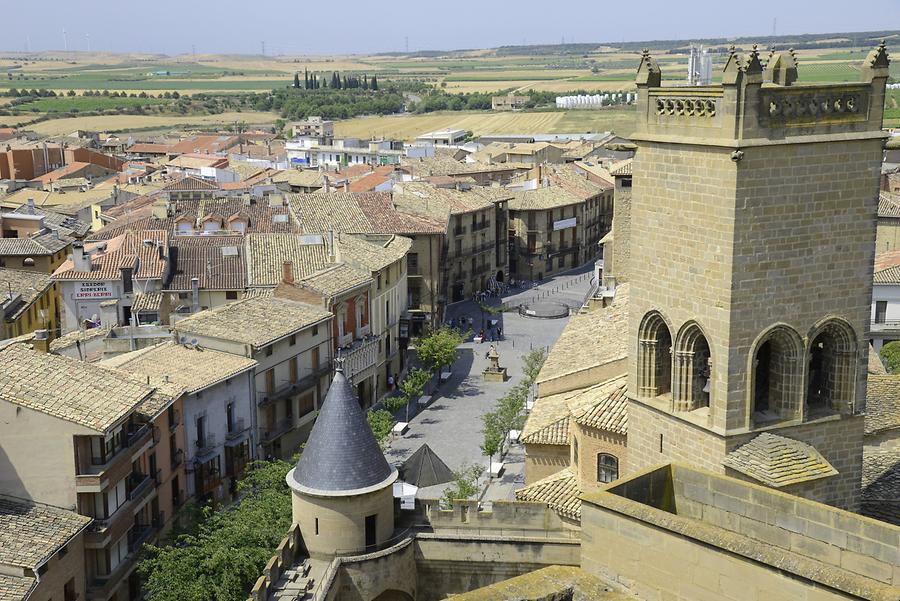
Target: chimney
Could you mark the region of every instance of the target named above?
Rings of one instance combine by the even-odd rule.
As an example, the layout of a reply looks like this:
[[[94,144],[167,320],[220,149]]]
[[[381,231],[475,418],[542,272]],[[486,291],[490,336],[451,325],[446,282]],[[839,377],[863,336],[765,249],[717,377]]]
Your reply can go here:
[[[345,179],[343,186],[343,191],[345,192],[349,192],[350,190],[349,185],[349,181]]]
[[[325,175],[324,178],[324,188],[326,193],[328,193],[331,191],[330,188],[330,181],[327,175]]]
[[[26,202],[26,213],[30,215],[34,215],[35,213],[35,206],[34,199],[32,198],[28,198]]]
[[[191,309],[192,313],[197,313],[200,311],[199,294],[199,280],[196,276],[191,279]]]
[[[334,263],[336,260],[335,235],[335,232],[332,228],[329,232],[329,246],[328,250],[329,256],[329,262]]]
[[[79,272],[90,272],[92,268],[90,254],[85,252],[83,242],[77,241],[72,243],[74,271]]]
[[[282,279],[283,283],[288,284],[294,284],[293,266],[291,261],[283,261],[283,274]]]
[[[34,330],[34,337],[32,345],[33,349],[34,350],[45,354],[49,352],[49,331],[45,329]]]

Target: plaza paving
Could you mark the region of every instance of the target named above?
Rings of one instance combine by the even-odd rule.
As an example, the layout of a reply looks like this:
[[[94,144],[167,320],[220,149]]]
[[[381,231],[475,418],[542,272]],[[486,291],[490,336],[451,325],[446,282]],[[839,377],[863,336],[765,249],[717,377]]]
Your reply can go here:
[[[406,434],[394,437],[386,453],[388,460],[398,466],[425,442],[454,471],[467,463],[487,466],[488,459],[481,453],[480,446],[483,440],[481,416],[493,409],[500,398],[522,378],[522,357],[535,348],[552,346],[569,319],[538,319],[521,316],[513,310],[492,317],[499,320],[504,340],[494,343],[500,355],[500,365],[507,368],[510,378],[506,383],[482,382],[481,372],[489,363],[485,356],[490,346],[490,342],[476,343],[470,339],[461,346],[449,381],[438,386],[429,405],[410,419],[410,427]],[[512,306],[538,299],[580,306],[591,285],[592,270],[589,266],[543,282],[540,286],[505,296],[501,301]],[[513,491],[524,484],[524,453],[520,445],[513,445],[506,458],[506,474],[492,482],[485,499],[513,498]],[[463,315],[474,319],[473,330],[480,330],[481,312],[475,302],[465,301],[448,307],[447,319],[459,320]],[[446,484],[419,491],[421,496],[439,496]],[[502,299],[492,298],[488,301],[498,305]],[[397,416],[403,418],[403,410]]]

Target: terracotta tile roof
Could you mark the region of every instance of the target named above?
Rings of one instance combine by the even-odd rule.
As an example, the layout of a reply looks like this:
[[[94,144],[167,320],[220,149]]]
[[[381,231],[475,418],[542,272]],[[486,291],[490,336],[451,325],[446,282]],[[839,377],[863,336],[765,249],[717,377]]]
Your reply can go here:
[[[214,191],[219,190],[219,186],[214,183],[198,177],[188,175],[173,181],[165,185],[162,190],[166,192],[175,191]]]
[[[75,270],[73,260],[68,259],[56,269],[53,275],[54,280],[107,280],[120,278],[120,267],[131,267],[135,269],[133,276],[138,279],[157,279],[163,277],[168,261],[168,235],[165,231],[155,230],[134,231],[130,230],[105,242],[85,245],[85,252],[94,249],[100,249],[99,244],[106,244],[105,250],[97,250],[91,253],[91,272],[80,272]]]
[[[228,164],[228,159],[222,156],[203,154],[187,153],[179,156],[168,162],[167,166],[177,167],[187,169],[199,169],[205,167],[225,168]]]
[[[520,441],[526,444],[536,444],[565,446],[569,445],[569,430],[571,418],[568,414],[546,425],[529,430],[527,422]],[[531,420],[531,416],[529,416],[529,421]]]
[[[0,399],[84,426],[97,432],[104,432],[130,414],[153,391],[148,387],[137,383],[118,374],[91,364],[61,356],[33,351],[20,344],[12,344],[0,350]]]
[[[44,226],[52,230],[59,230],[60,234],[63,235],[78,238],[82,238],[90,232],[91,224],[61,213],[45,209],[39,208],[31,209],[27,204],[23,204],[14,209],[11,213],[28,215],[30,214],[39,215],[43,217]]]
[[[874,284],[888,284],[886,285],[900,284],[900,265],[894,265],[874,272],[873,279]]]
[[[10,320],[17,319],[23,312],[27,311],[33,302],[51,286],[52,282],[49,275],[44,273],[0,268],[0,316]],[[14,304],[9,297],[10,292],[15,297],[20,297]]]
[[[439,221],[446,221],[450,215],[459,215],[492,208],[497,201],[512,199],[513,194],[506,190],[476,186],[464,191],[453,188],[440,188],[425,182],[405,182],[395,186],[393,198],[395,204],[405,210],[428,216]]]
[[[550,508],[566,518],[574,520],[580,520],[581,514],[581,506],[580,491],[576,475],[569,467],[515,491],[517,501],[529,501],[546,503]]]
[[[23,567],[33,570],[44,563],[62,547],[67,544],[92,521],[92,519],[64,509],[4,495],[0,495],[0,565]]]
[[[151,384],[154,388],[153,393],[139,405],[137,410],[143,417],[149,421],[153,420],[169,407],[172,403],[184,394],[185,390],[183,386],[173,382],[167,382],[158,378],[151,378]],[[136,375],[131,377],[139,379]],[[146,382],[146,375],[143,381]]]
[[[876,272],[894,266],[900,266],[900,250],[892,250],[890,251],[886,251],[876,254],[874,264],[874,271]]]
[[[332,314],[324,308],[282,298],[268,297],[258,297],[239,301],[198,313],[178,322],[174,328],[177,334],[187,336],[196,335],[226,340],[232,340],[258,348],[330,318]]]
[[[510,172],[523,169],[521,165],[513,163],[499,163],[495,164],[479,162],[461,162],[451,157],[444,155],[437,155],[433,157],[421,158],[401,158],[401,165],[404,170],[418,177],[424,177],[442,175],[464,175],[476,173],[505,172]],[[531,167],[526,165],[525,169]]]
[[[376,173],[372,173],[353,181],[349,185],[349,192],[370,192],[375,191],[376,187],[392,179],[388,176]]]
[[[337,256],[339,260],[359,269],[364,269],[374,273],[405,257],[413,243],[410,239],[401,236],[387,235],[382,241],[375,238],[367,239],[364,235],[336,234]]]
[[[862,491],[860,513],[867,516],[900,526],[900,448],[865,446],[863,452]]]
[[[50,182],[57,182],[66,178],[72,174],[77,173],[89,167],[92,164],[85,162],[71,162],[59,168],[42,175],[31,180],[33,182],[39,182],[43,184],[46,184]]]
[[[877,213],[879,218],[900,218],[900,198],[882,190],[879,194],[879,201]]]
[[[0,574],[0,601],[24,601],[28,599],[32,589],[36,584],[36,578],[29,576],[25,576],[19,577]],[[0,136],[0,140],[4,139]]]
[[[139,293],[135,294],[131,308],[132,313],[136,313],[144,311],[159,311],[163,296],[163,292],[153,292],[149,293]]]
[[[149,143],[135,143],[126,149],[126,152],[130,154],[166,154],[172,151],[173,145]]]
[[[195,393],[251,369],[257,365],[256,361],[239,355],[201,348],[191,348],[170,341],[122,355],[100,362],[104,366],[125,372],[151,378],[151,382],[161,380],[169,382],[181,387],[188,393]]]
[[[97,338],[106,336],[111,330],[111,326],[103,326],[105,327],[92,328],[84,330],[76,330],[63,335],[55,339],[50,344],[48,349],[52,352],[56,352],[73,346],[78,342],[85,342]]]
[[[172,154],[197,153],[213,153],[222,152],[238,144],[239,140],[239,136],[219,135],[197,135],[182,140],[175,144],[171,149]]]
[[[625,176],[632,175],[632,171],[633,159],[626,159],[610,166],[610,174],[614,176]]]
[[[174,236],[171,247],[172,265],[169,282],[165,286],[167,290],[187,291],[191,290],[191,279],[195,277],[199,279],[199,288],[207,290],[241,290],[246,287],[246,277],[244,256],[245,250],[244,236]]]
[[[772,487],[777,488],[837,475],[838,471],[813,447],[803,442],[770,433],[764,432],[726,455],[723,465]]]
[[[628,315],[628,298],[629,284],[624,284],[617,287],[613,303],[607,307],[584,313],[579,313],[571,317],[560,336],[552,347],[537,379],[538,383],[583,370],[587,368],[612,362],[626,358],[628,354],[629,342],[627,337]],[[583,353],[584,348],[592,348],[592,353]]]
[[[327,297],[335,297],[341,294],[371,283],[372,279],[369,273],[360,270],[344,263],[338,263],[326,267],[299,280],[303,285]]]
[[[900,375],[868,375],[868,382],[866,399],[865,434],[874,434],[884,431],[900,428]]]
[[[378,233],[391,234],[443,233],[446,229],[446,224],[424,216],[415,215],[398,210],[394,204],[390,193],[355,193],[334,192],[330,193],[292,194],[287,196],[292,213],[305,233],[322,233],[332,230],[350,233]]]
[[[70,245],[74,238],[61,234],[57,236],[52,233],[44,233],[23,238],[0,238],[0,256],[32,256],[36,257],[55,254]]]
[[[273,183],[282,183],[297,187],[312,188],[322,188],[325,184],[325,174],[317,170],[310,170],[288,169],[273,176]]]
[[[247,269],[247,285],[252,287],[257,286],[275,286],[283,280],[283,262],[291,261],[295,280],[322,269],[330,262],[321,236],[316,244],[309,238],[294,234],[248,234],[246,238],[245,249]]]
[[[599,401],[583,410],[580,415],[576,413],[576,422],[581,425],[622,435],[627,435],[628,420],[626,390],[626,381],[627,377],[624,375],[589,389],[584,393],[588,398],[583,401],[588,402],[599,399]]]
[[[511,210],[544,210],[562,207],[581,203],[611,188],[602,186],[587,179],[587,177],[578,173],[573,166],[546,167],[548,185],[544,187],[543,182],[538,182],[538,187],[534,189],[521,191],[514,194],[508,205]]]

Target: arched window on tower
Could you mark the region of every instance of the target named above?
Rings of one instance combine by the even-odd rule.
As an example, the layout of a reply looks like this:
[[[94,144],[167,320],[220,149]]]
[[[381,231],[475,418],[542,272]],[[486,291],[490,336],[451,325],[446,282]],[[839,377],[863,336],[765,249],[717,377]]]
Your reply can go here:
[[[674,391],[673,391],[675,411],[690,411],[703,407],[708,407],[710,403],[711,384],[711,357],[709,344],[699,325],[695,323],[689,323],[682,328],[675,346],[675,356]]]
[[[654,311],[645,316],[640,327],[639,334],[640,353],[638,365],[638,380],[639,394],[644,397],[654,397],[671,392],[671,354],[672,340],[670,331],[665,321],[659,313]]]
[[[800,408],[800,386],[801,376],[798,369],[802,343],[798,334],[791,328],[779,325],[771,329],[759,339],[752,354],[751,373],[751,398],[752,402],[751,415],[753,425],[760,425],[769,422],[799,418]]]
[[[848,324],[833,319],[821,326],[811,338],[808,360],[806,403],[806,416],[811,417],[849,408],[852,404],[855,375],[856,338],[852,329]]]
[[[618,459],[612,455],[604,453],[599,453],[597,456],[597,481],[601,483],[608,483],[618,479]]]

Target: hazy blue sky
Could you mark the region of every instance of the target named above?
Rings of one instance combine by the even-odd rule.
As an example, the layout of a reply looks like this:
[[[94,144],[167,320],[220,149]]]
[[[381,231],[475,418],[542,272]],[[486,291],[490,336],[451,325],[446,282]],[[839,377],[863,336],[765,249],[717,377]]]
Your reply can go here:
[[[190,53],[194,44],[198,53],[259,53],[265,40],[267,54],[322,54],[403,51],[407,36],[410,50],[478,48],[527,43],[588,42],[763,35],[771,34],[776,16],[778,34],[900,29],[900,0],[884,0],[874,3],[849,3],[845,0],[784,0],[780,2],[686,2],[675,0],[604,0],[559,2],[546,0],[438,0],[359,0],[272,2],[261,0],[47,0],[20,2],[0,0],[0,50],[62,50],[64,28],[67,32],[69,50],[87,50],[89,37],[92,50],[175,53]]]

